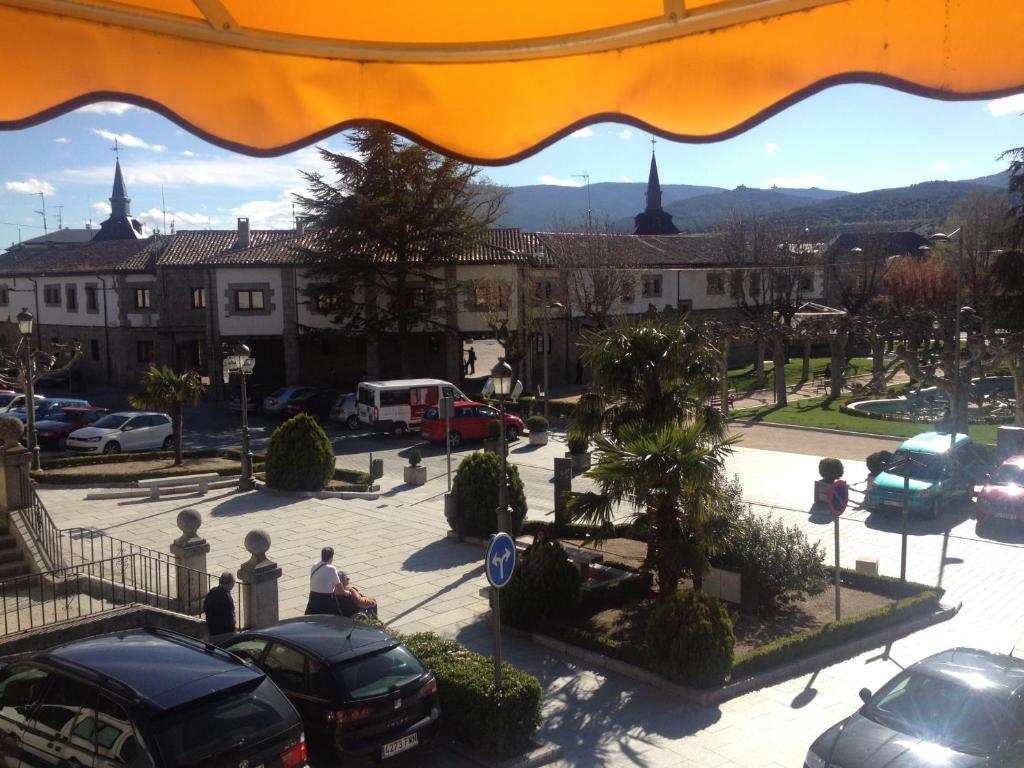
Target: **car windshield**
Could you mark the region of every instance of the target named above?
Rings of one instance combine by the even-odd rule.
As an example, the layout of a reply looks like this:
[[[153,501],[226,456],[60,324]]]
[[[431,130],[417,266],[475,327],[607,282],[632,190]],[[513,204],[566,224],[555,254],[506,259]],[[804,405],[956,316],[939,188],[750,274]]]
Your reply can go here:
[[[907,477],[911,479],[930,482],[937,480],[941,477],[945,463],[943,454],[931,454],[898,450],[885,468],[886,473],[900,477]]]
[[[123,415],[113,414],[104,417],[94,422],[93,426],[102,429],[116,429],[121,427],[124,423],[128,421],[129,417]]]
[[[1019,485],[1024,486],[1024,467],[1010,464],[1004,464],[996,469],[991,478],[990,483],[1000,485]]]
[[[198,705],[190,704],[159,719],[156,724],[156,739],[169,768],[199,768],[215,762],[219,758],[281,735],[284,731],[297,722],[290,703],[270,680],[264,679],[256,686],[250,685]]]
[[[403,646],[399,645],[383,651],[336,665],[337,670],[351,698],[356,699],[364,699],[376,697],[398,689],[424,675],[425,671],[419,661]]]
[[[57,409],[48,414],[48,420],[57,422],[70,423],[77,421],[78,417],[77,415],[67,411]]]
[[[358,402],[370,406],[375,405],[374,391],[368,388],[360,387],[358,391]]]
[[[861,713],[870,720],[902,733],[947,747],[959,752],[980,756],[990,756],[998,747],[1009,726],[1010,717],[1005,707],[984,687],[973,687],[964,682],[908,670],[897,676],[862,708]]]

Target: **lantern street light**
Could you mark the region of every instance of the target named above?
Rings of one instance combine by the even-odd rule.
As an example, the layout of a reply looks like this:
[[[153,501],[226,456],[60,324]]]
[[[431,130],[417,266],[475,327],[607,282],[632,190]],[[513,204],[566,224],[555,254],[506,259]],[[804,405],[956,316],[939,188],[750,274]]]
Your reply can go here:
[[[499,532],[508,532],[509,528],[507,481],[507,446],[504,408],[506,399],[511,393],[513,384],[512,369],[501,357],[491,371],[491,377],[494,393],[499,401],[500,438],[499,443],[500,467],[498,495],[497,522],[497,528]]]
[[[31,346],[31,337],[33,330],[34,316],[24,307],[17,317],[18,330],[22,338],[25,357],[24,367],[26,408],[27,448],[30,452],[30,465],[33,470],[41,470],[40,457],[35,425],[34,376],[34,367]]]
[[[255,486],[248,419],[248,407],[246,379],[253,372],[255,360],[251,355],[250,348],[243,343],[238,343],[226,358],[229,372],[237,372],[240,379],[240,393],[242,408],[242,437],[241,474],[238,487],[243,491],[252,490]]]
[[[949,242],[956,238],[958,245],[956,271],[956,276],[954,330],[954,344],[953,355],[954,363],[953,382],[954,390],[953,395],[950,399],[950,451],[955,447],[958,428],[961,403],[961,317],[962,311],[961,307],[963,244],[963,237],[962,226],[948,234],[937,231],[928,238],[933,242]]]

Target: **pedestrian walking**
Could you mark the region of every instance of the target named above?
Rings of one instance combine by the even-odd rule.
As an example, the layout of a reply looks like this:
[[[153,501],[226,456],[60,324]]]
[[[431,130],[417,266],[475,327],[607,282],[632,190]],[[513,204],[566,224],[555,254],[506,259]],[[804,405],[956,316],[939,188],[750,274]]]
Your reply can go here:
[[[334,551],[333,547],[324,547],[321,551],[321,560],[310,568],[310,590],[305,615],[326,614],[340,615],[336,596],[345,593],[337,568],[333,565]]]
[[[236,620],[235,607],[231,592],[235,582],[233,575],[226,571],[220,575],[218,585],[209,590],[204,599],[203,606],[208,633],[212,637],[218,635],[234,633],[236,629]]]
[[[471,344],[468,350],[467,357],[467,374],[475,374],[475,364],[477,357],[475,350]]]

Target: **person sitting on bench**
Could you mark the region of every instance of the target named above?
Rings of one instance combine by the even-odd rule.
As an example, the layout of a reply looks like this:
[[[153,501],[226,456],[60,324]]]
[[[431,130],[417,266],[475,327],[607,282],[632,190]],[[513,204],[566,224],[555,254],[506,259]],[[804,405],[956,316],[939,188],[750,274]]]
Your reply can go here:
[[[367,597],[351,583],[349,578],[344,571],[339,571],[339,578],[343,590],[336,595],[339,608],[342,616],[351,617],[358,613],[362,613],[372,618],[377,618],[377,601]]]

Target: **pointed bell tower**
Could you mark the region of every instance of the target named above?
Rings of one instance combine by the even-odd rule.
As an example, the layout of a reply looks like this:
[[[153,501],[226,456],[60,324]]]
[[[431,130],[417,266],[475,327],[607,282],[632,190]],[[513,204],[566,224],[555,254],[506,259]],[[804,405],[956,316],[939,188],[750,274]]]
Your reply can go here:
[[[658,235],[679,234],[672,220],[672,216],[662,209],[662,193],[654,148],[654,140],[652,136],[652,151],[648,182],[645,194],[646,201],[645,210],[634,217],[635,223],[635,235]]]
[[[110,199],[111,209],[111,214],[101,225],[99,230],[92,240],[92,242],[136,239],[142,238],[142,226],[138,221],[131,218],[130,209],[130,198],[128,198],[122,172],[118,158],[115,162],[114,180]]]

